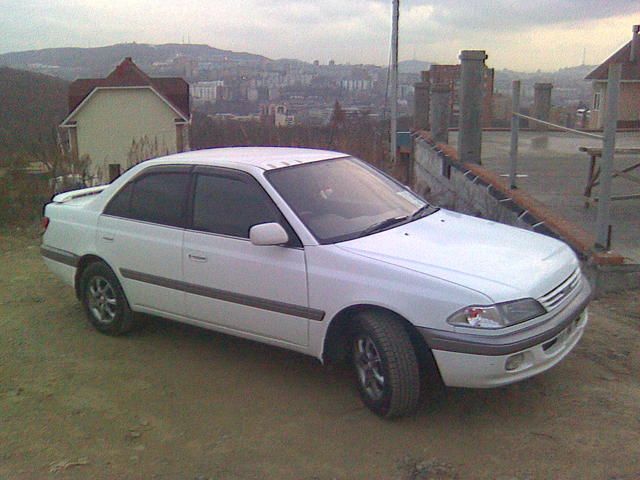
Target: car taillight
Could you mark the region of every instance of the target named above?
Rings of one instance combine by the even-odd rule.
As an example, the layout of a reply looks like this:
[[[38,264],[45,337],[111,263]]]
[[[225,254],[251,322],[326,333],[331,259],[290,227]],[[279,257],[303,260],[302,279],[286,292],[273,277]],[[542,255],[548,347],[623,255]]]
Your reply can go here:
[[[41,220],[41,232],[44,233],[47,229],[48,226],[50,222],[50,220],[48,217],[44,216],[43,216]]]

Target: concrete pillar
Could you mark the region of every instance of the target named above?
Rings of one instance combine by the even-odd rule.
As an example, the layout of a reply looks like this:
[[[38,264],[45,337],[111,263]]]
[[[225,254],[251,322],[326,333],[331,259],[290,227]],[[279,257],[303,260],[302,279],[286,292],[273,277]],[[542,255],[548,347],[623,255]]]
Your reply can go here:
[[[431,138],[437,143],[448,143],[448,133],[450,117],[450,101],[451,89],[449,84],[434,84],[431,89]]]
[[[520,117],[514,114],[520,113],[520,106],[521,84],[521,80],[514,80],[512,84],[512,104],[511,127],[510,156],[510,172],[509,176],[511,189],[517,188],[517,165],[518,157],[519,135],[519,129]]]
[[[460,159],[464,162],[481,164],[481,144],[482,136],[481,125],[482,107],[483,75],[485,67],[485,60],[488,58],[484,50],[463,50],[459,57],[461,61],[460,94],[460,111],[458,145],[458,152]]]
[[[423,71],[421,82],[415,84],[414,105],[414,122],[413,127],[417,130],[425,130],[429,129],[430,121],[430,88],[429,71]]]
[[[596,250],[610,250],[610,237],[609,233],[610,225],[611,184],[615,151],[617,121],[618,117],[618,108],[620,85],[622,74],[622,63],[609,64],[607,87],[607,103],[605,108],[603,140],[602,155],[600,164],[601,168],[600,179],[600,191],[596,223]]]
[[[548,122],[550,118],[551,102],[551,94],[553,86],[551,83],[535,83],[534,88],[534,117]],[[535,124],[531,126],[536,130],[541,131],[549,130],[547,126],[533,122]]]

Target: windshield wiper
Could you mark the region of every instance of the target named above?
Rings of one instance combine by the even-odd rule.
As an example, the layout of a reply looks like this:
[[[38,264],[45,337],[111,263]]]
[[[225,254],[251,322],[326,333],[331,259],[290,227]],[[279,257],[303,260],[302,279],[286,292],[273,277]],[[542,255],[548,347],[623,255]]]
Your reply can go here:
[[[361,232],[360,236],[366,236],[389,228],[397,224],[405,222],[410,216],[399,216],[397,217],[388,218],[372,225],[367,228]]]
[[[411,222],[412,221],[418,219],[433,213],[440,209],[430,204],[425,204],[425,205],[416,210],[415,212],[411,214],[409,218]]]
[[[359,236],[361,237],[365,236],[388,229],[396,225],[409,222],[428,215],[440,209],[439,208],[429,204],[425,204],[410,215],[398,216],[385,219],[370,226],[361,232]]]

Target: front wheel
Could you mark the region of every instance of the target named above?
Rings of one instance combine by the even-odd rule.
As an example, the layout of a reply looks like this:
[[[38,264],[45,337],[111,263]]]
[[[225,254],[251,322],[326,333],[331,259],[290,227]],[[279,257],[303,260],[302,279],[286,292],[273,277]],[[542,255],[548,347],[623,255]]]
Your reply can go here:
[[[111,335],[119,335],[132,330],[134,320],[133,315],[117,277],[106,264],[98,262],[90,265],[83,271],[81,278],[82,301],[89,321],[100,332]]]
[[[420,392],[420,376],[417,356],[409,336],[400,320],[391,315],[375,312],[367,312],[357,316],[357,326],[352,343],[352,356],[359,393],[366,406],[379,416],[386,418],[400,417],[411,413],[417,408]]]

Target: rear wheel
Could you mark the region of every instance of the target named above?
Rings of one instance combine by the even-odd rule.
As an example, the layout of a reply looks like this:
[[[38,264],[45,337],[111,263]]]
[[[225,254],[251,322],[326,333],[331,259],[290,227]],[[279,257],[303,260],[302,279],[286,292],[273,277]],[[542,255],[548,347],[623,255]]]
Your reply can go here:
[[[89,321],[100,332],[111,335],[119,335],[130,331],[133,326],[134,318],[118,279],[110,268],[102,262],[97,262],[90,265],[83,271],[80,282],[81,288],[81,298]]]
[[[400,417],[411,413],[417,408],[420,392],[420,376],[418,362],[415,351],[409,336],[401,322],[391,315],[375,312],[367,312],[357,315],[358,326],[352,340],[352,357],[360,396],[367,407],[379,416],[387,418]]]

